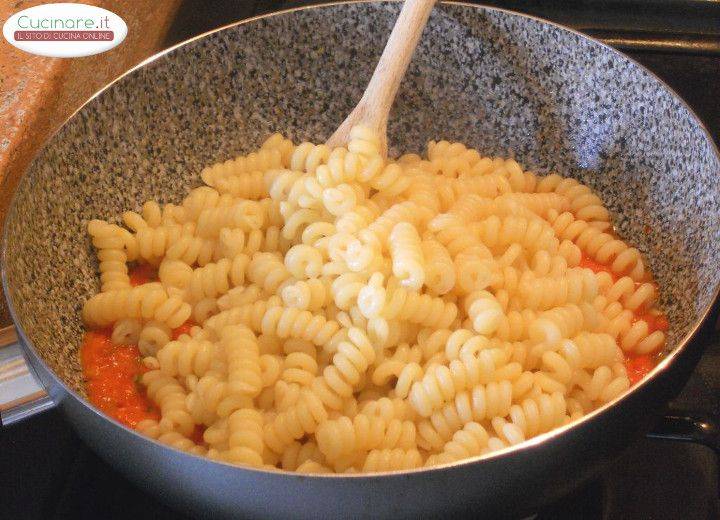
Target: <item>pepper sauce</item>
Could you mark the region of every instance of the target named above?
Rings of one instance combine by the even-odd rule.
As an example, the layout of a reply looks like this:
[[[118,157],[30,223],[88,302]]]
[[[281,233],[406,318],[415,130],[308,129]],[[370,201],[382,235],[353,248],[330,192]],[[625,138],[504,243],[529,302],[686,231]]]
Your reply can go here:
[[[134,427],[140,422],[146,419],[159,420],[159,411],[155,404],[147,397],[145,390],[139,383],[139,378],[148,369],[141,363],[141,355],[136,345],[114,345],[111,340],[112,328],[86,332],[80,350],[81,364],[85,380],[89,401],[105,413],[130,427]],[[156,280],[157,274],[154,268],[146,264],[139,264],[129,272],[131,286],[136,286]]]
[[[661,358],[660,352],[651,352],[649,353],[636,355],[631,353],[625,353],[625,364],[628,376],[631,384],[635,384],[648,374],[657,364]],[[639,309],[633,312],[633,318],[632,323],[642,320],[648,324],[648,335],[656,331],[667,331],[669,327],[669,323],[666,317],[662,312],[655,310]],[[590,258],[583,253],[579,267],[588,268],[596,273],[603,272],[607,272],[612,277],[613,283],[618,280],[618,276],[611,270],[609,266],[599,263]],[[642,284],[635,282],[636,289]]]
[[[158,409],[148,398],[139,384],[139,376],[147,370],[141,363],[141,355],[136,345],[113,345],[111,341],[111,329],[104,329],[97,331],[90,331],[85,334],[81,350],[81,361],[88,397],[91,403],[104,412],[129,427],[134,427],[144,419],[159,419]]]

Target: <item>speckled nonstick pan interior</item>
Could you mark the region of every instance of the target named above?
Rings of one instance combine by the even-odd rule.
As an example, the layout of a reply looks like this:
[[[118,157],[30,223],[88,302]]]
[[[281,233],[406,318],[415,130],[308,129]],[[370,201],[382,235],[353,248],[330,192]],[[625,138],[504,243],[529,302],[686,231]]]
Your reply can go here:
[[[77,352],[83,328],[79,313],[83,302],[98,289],[97,264],[85,228],[91,218],[116,220],[123,210],[138,209],[143,201],[177,202],[188,189],[198,185],[201,167],[255,149],[272,131],[282,131],[295,140],[323,141],[358,101],[400,9],[395,2],[332,5],[283,13],[225,28],[178,47],[122,77],[83,107],[50,141],[24,177],[8,217],[4,268],[7,294],[17,323],[39,357],[74,393],[84,394]],[[677,347],[703,316],[714,299],[720,278],[720,164],[712,141],[687,106],[648,72],[612,49],[546,22],[501,11],[458,4],[442,4],[435,9],[399,93],[389,124],[389,141],[396,150],[420,151],[428,139],[460,140],[488,155],[514,155],[522,165],[542,173],[556,172],[576,178],[596,189],[612,212],[620,235],[636,245],[646,256],[662,290],[662,302],[672,325],[668,349]]]

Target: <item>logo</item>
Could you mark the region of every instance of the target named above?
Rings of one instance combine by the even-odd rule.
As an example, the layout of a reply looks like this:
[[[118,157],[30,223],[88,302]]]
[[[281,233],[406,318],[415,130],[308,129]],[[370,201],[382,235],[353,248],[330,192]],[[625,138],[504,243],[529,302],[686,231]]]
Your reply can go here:
[[[10,44],[23,51],[42,56],[67,58],[88,56],[104,52],[118,46],[127,36],[127,25],[120,17],[108,10],[84,4],[56,3],[35,6],[16,13],[7,20],[3,27],[3,35]]]

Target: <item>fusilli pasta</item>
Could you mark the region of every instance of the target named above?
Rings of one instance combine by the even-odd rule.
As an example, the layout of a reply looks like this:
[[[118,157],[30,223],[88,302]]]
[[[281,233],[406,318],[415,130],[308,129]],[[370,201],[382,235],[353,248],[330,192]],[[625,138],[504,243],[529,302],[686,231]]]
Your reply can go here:
[[[205,185],[194,189],[178,204],[145,203],[139,211],[124,212],[121,225],[91,219],[87,227],[99,261],[100,292],[84,302],[81,315],[88,328],[112,327],[110,338],[114,345],[137,345],[143,359],[140,383],[159,412],[158,419],[139,421],[137,431],[176,449],[243,466],[312,473],[400,470],[448,463],[511,446],[575,420],[623,394],[631,385],[625,356],[644,356],[662,349],[666,339],[656,304],[660,296],[639,252],[614,234],[608,211],[590,188],[573,179],[525,171],[516,160],[487,156],[458,142],[429,141],[426,157],[408,153],[395,160],[383,155],[381,140],[369,127],[354,127],[347,146],[333,148],[306,142],[297,145],[277,133],[268,138],[258,151],[205,168],[199,174]],[[157,268],[157,279],[138,284],[131,271],[137,263]]]

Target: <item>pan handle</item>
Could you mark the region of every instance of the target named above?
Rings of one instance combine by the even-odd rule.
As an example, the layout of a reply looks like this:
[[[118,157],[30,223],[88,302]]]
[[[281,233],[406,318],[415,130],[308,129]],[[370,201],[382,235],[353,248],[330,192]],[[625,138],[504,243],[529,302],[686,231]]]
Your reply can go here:
[[[651,430],[646,434],[647,438],[679,442],[688,442],[703,445],[713,450],[720,460],[720,417],[712,415],[692,413],[680,410],[670,412],[661,417]],[[720,338],[720,313],[714,327],[714,331]]]
[[[705,416],[678,413],[680,414],[667,414],[657,422],[651,431],[647,433],[647,437],[653,439],[665,440],[679,442],[689,442],[703,445],[711,449],[720,457],[720,427],[715,419]]]
[[[33,367],[25,358],[14,327],[0,328],[0,426],[8,425],[54,407],[55,403],[41,383]]]

